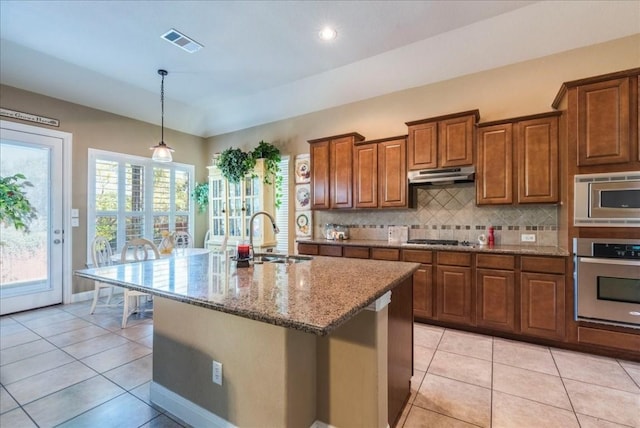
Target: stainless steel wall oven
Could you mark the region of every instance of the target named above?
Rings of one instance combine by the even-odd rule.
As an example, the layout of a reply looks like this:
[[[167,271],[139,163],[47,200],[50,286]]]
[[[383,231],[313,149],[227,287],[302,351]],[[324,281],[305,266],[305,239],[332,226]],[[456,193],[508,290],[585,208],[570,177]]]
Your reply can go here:
[[[640,328],[640,241],[621,239],[598,239],[574,238],[575,274],[576,319],[586,321],[618,325],[635,328]]]

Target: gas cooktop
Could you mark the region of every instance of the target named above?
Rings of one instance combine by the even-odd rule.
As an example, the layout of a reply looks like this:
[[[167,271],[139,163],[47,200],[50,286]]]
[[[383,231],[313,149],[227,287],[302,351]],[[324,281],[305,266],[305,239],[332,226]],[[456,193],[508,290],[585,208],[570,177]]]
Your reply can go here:
[[[455,246],[459,245],[464,246],[470,246],[471,244],[467,241],[448,240],[440,239],[409,239],[406,244],[430,245],[444,245]]]

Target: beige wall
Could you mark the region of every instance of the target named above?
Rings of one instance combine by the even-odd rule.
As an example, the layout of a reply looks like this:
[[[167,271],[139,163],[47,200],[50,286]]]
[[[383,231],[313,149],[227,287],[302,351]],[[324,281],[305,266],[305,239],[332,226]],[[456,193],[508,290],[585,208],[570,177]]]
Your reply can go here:
[[[80,209],[80,226],[72,229],[72,269],[84,268],[86,262],[87,242],[87,191],[88,149],[92,148],[140,156],[149,157],[151,153],[148,148],[156,144],[160,139],[160,127],[132,119],[3,85],[0,88],[0,105],[5,108],[54,118],[60,120],[60,127],[55,129],[73,134],[72,169],[72,207]],[[195,165],[196,181],[206,180],[206,156],[202,138],[165,129],[165,141],[175,149],[174,160],[178,162]],[[196,214],[196,240],[203,240],[207,227],[205,214]],[[74,293],[94,288],[93,284],[74,277]],[[30,122],[19,122],[32,125]]]
[[[478,108],[483,122],[551,111],[551,104],[563,82],[631,68],[640,67],[640,34],[633,36],[537,59],[440,82],[285,120],[213,137],[207,139],[208,159],[215,153],[232,146],[251,149],[262,139],[269,141],[280,147],[283,153],[294,155],[308,152],[307,140],[356,131],[369,140],[407,134],[405,122]],[[367,224],[383,224],[369,215]],[[351,219],[348,223],[363,223]],[[319,227],[320,222],[316,220],[314,225]],[[290,213],[290,224],[294,214]],[[294,244],[291,237],[290,249]]]
[[[405,122],[448,113],[478,108],[481,114],[481,122],[552,110],[550,106],[562,82],[640,66],[640,34],[630,37],[462,77],[443,82],[402,91],[322,111],[206,139],[166,129],[166,141],[177,150],[173,156],[176,161],[195,165],[197,181],[206,180],[206,168],[213,154],[231,146],[252,150],[262,138],[277,145],[284,154],[294,155],[309,152],[306,140],[348,132],[356,131],[370,139],[406,134]],[[73,252],[72,269],[84,267],[86,252],[87,148],[94,148],[149,157],[148,147],[158,142],[160,131],[157,126],[7,86],[0,86],[0,103],[2,107],[59,119],[61,124],[59,130],[73,133],[73,166],[72,207],[80,209],[81,227],[73,229]],[[198,214],[196,222],[197,240],[202,239],[207,227],[205,214]],[[84,285],[75,284],[74,293],[86,289]]]

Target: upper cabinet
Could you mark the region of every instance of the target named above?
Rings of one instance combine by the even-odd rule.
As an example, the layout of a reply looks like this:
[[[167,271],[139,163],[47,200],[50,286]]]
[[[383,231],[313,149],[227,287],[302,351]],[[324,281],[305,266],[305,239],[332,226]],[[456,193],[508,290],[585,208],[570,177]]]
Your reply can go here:
[[[405,123],[408,127],[407,152],[408,157],[407,166],[409,170],[441,168],[472,165],[474,160],[474,126],[479,119],[479,110],[474,110]]]
[[[478,125],[476,199],[478,205],[502,204],[555,203],[559,202],[558,185],[558,174],[559,168],[558,155],[558,123],[559,111],[483,124]]]
[[[599,171],[599,168],[589,169],[601,165],[610,166],[616,170],[635,169],[640,156],[638,105],[638,77],[640,69],[633,69],[564,83],[553,103],[553,108],[561,108],[567,112],[567,134],[571,158],[569,159],[578,169],[585,168],[584,172]]]
[[[354,143],[365,139],[361,134],[351,133],[321,139],[309,140],[310,146],[311,181],[311,209],[353,208],[353,153]]]
[[[355,145],[353,158],[354,166],[354,208],[376,208],[407,207],[406,141],[406,136],[401,136],[366,142]]]

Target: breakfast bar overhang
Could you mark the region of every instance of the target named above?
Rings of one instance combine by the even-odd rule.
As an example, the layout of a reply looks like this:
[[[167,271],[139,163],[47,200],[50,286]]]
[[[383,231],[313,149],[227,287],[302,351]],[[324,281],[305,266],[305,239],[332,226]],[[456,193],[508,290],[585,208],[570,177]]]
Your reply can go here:
[[[240,268],[224,254],[211,253],[76,271],[75,275],[154,294],[153,378],[150,400],[194,426],[271,426],[275,427],[346,426],[386,427],[389,423],[388,406],[393,384],[408,385],[411,374],[412,336],[412,275],[420,265],[413,263],[318,257],[298,263],[266,263]],[[213,361],[222,363],[222,386],[213,382]],[[409,303],[395,308],[389,303],[402,296],[408,296]],[[389,356],[401,348],[408,357],[397,361]],[[399,322],[391,312],[401,313],[405,322]],[[393,349],[389,349],[389,340],[394,340]]]

